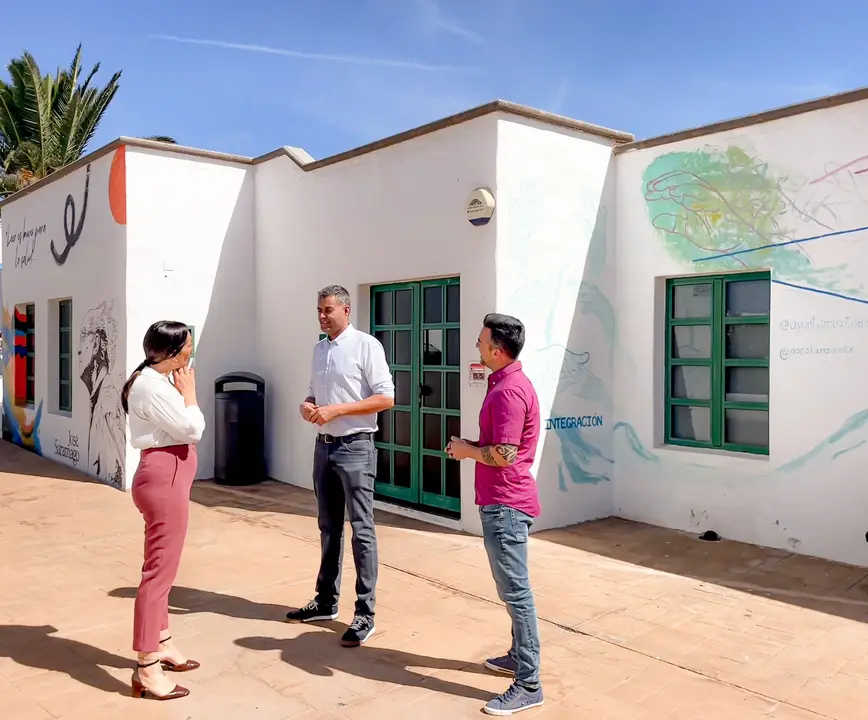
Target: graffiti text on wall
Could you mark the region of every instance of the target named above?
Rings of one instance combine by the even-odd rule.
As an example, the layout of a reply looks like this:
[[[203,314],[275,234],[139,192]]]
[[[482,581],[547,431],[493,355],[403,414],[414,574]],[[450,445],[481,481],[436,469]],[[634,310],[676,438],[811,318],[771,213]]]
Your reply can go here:
[[[545,419],[545,431],[573,429],[587,427],[603,427],[603,417],[597,413],[592,415],[578,416],[564,416]]]
[[[80,460],[79,441],[78,436],[68,432],[68,437],[65,445],[55,438],[54,443],[54,455],[67,459],[72,463],[74,467],[77,467]]]
[[[71,249],[78,241],[82,232],[87,211],[90,175],[90,163],[86,169],[86,177],[80,218],[76,226],[76,210],[75,201],[72,194],[67,195],[64,210],[64,232],[66,245],[62,251],[58,252],[55,247],[54,240],[52,240],[50,249],[55,261],[59,265],[65,264]]]
[[[26,217],[22,224],[22,229],[16,232],[12,229],[4,233],[4,246],[7,248],[14,246],[13,252],[14,256],[14,268],[25,268],[33,262],[38,238],[46,232],[46,224],[27,227]]]

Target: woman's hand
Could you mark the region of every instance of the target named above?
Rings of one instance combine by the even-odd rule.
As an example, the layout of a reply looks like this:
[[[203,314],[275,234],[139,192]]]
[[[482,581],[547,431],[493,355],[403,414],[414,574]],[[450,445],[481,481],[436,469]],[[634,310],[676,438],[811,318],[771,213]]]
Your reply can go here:
[[[183,397],[187,407],[196,406],[197,404],[195,385],[195,374],[193,369],[188,367],[183,367],[173,371],[172,375],[175,387]]]

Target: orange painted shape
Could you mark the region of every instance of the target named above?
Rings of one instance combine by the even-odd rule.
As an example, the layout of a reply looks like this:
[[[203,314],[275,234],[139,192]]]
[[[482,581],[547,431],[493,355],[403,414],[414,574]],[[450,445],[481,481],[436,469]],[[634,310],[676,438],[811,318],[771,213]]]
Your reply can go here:
[[[116,223],[126,225],[126,189],[125,146],[121,146],[115,152],[112,161],[109,180],[109,202],[112,215]]]

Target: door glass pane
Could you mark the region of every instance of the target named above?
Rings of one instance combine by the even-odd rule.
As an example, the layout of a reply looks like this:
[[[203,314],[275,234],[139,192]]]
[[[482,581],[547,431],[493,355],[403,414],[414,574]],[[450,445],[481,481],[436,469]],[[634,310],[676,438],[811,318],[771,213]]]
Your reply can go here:
[[[456,366],[460,365],[460,329],[448,329],[446,332],[446,365],[451,366]]]
[[[31,355],[27,355],[25,361],[25,371],[27,377],[35,377],[35,357]]]
[[[382,483],[391,484],[390,455],[390,451],[385,449],[378,449],[377,454],[377,481]]]
[[[671,411],[671,434],[673,438],[706,442],[711,442],[711,417],[710,408],[682,406],[672,406]]]
[[[441,286],[425,287],[423,294],[423,323],[441,323],[443,320],[443,289]]]
[[[430,394],[423,394],[423,403],[425,407],[438,408],[442,408],[442,373],[435,371],[425,371],[423,375],[423,384]]]
[[[770,280],[752,280],[750,281],[735,281],[726,283],[726,316],[731,317],[742,317],[765,316],[770,315]]]
[[[394,427],[394,440],[395,444],[409,447],[411,444],[411,416],[410,412],[404,411],[399,411],[395,410],[393,415]]]
[[[446,295],[446,322],[460,322],[460,286],[457,284],[447,286]]]
[[[394,476],[393,483],[396,487],[407,488],[411,488],[411,454],[404,452],[396,451],[393,453],[394,463]]]
[[[70,372],[71,368],[70,365],[71,361],[69,357],[59,357],[59,362],[60,380],[63,382],[70,382]]]
[[[446,380],[446,408],[451,409],[460,410],[460,374],[454,372],[445,374]]]
[[[422,486],[423,492],[442,495],[442,483],[441,474],[442,458],[427,455],[423,457],[423,471]]]
[[[769,368],[740,367],[726,368],[726,377],[725,400],[735,402],[755,402],[766,403],[769,399]]]
[[[66,384],[61,384],[59,387],[59,406],[61,410],[65,410],[69,408],[71,404],[70,395],[70,385]]]
[[[375,294],[375,325],[392,325],[392,292],[380,292]]]
[[[446,444],[443,440],[441,434],[441,415],[437,414],[423,414],[423,448],[430,450],[443,450]]]
[[[407,325],[411,324],[412,318],[412,292],[409,288],[404,290],[399,290],[394,292],[395,300],[394,322],[398,325]]]
[[[728,324],[726,328],[726,359],[769,359],[770,342],[769,325],[763,324]]]
[[[725,411],[724,426],[724,439],[725,443],[757,447],[769,447],[769,415],[767,410],[750,410],[732,409]]]
[[[25,337],[25,351],[31,353],[35,352],[35,333],[31,330],[27,330]]]
[[[672,370],[671,396],[677,398],[687,398],[695,400],[709,400],[711,393],[711,367],[675,366]]]
[[[378,430],[375,437],[376,441],[389,443],[391,440],[391,421],[392,411],[390,410],[379,413],[378,418]]]
[[[70,325],[70,304],[67,300],[59,303],[59,324],[61,328],[68,328]]]
[[[381,343],[384,349],[387,363],[392,363],[392,356],[391,331],[377,331],[375,334],[376,339]]]
[[[26,403],[31,404],[35,403],[35,383],[34,378],[30,377],[26,382]]]
[[[411,374],[410,371],[394,371],[395,391],[395,405],[400,406],[410,406],[412,402]]]
[[[70,354],[70,345],[71,333],[68,331],[60,331],[60,354]]]
[[[672,310],[674,318],[701,318],[710,317],[712,305],[712,289],[711,284],[698,284],[694,285],[677,285],[673,287]]]
[[[395,344],[394,363],[398,365],[411,365],[411,333],[408,329],[394,332],[395,340]]]
[[[447,443],[452,437],[461,437],[461,426],[460,417],[456,416],[446,416],[446,438]]]
[[[460,498],[460,462],[446,458],[445,463],[445,494],[447,497]]]
[[[673,358],[700,359],[711,358],[711,327],[707,325],[702,326],[677,326],[673,328],[673,332],[671,352]]]
[[[434,365],[439,366],[443,364],[443,330],[423,330],[423,365]]]

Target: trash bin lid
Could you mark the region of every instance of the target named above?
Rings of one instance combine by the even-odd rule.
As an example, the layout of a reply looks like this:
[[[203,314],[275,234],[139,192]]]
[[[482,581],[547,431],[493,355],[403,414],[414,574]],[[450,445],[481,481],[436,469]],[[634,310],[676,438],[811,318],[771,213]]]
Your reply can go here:
[[[232,383],[251,383],[257,386],[257,391],[264,391],[265,385],[265,379],[254,373],[243,371],[238,371],[225,374],[219,377],[215,381],[215,392],[222,392],[225,385]]]

